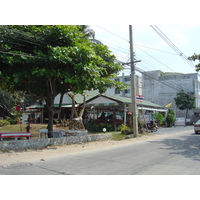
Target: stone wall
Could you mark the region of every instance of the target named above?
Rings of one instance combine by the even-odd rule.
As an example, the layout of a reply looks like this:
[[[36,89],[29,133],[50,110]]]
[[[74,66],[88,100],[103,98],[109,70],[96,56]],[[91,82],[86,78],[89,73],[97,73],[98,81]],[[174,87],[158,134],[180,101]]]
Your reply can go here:
[[[10,149],[14,150],[25,149],[36,149],[41,148],[52,145],[64,145],[64,144],[68,145],[73,144],[84,143],[92,141],[106,140],[112,138],[112,133],[107,133],[103,134],[97,134],[81,136],[75,136],[56,138],[43,138],[24,140],[20,140],[4,141],[0,141],[0,149]]]

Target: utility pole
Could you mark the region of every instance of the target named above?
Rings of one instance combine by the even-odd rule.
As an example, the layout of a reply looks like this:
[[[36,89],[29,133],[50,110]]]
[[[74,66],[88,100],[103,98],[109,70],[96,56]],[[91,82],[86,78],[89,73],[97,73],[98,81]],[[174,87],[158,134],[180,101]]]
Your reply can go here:
[[[129,25],[129,29],[130,45],[130,52],[131,64],[130,62],[131,66],[131,98],[133,117],[133,127],[134,137],[137,137],[138,135],[138,125],[137,112],[136,95],[135,72],[134,55],[133,44],[133,40],[132,25]]]

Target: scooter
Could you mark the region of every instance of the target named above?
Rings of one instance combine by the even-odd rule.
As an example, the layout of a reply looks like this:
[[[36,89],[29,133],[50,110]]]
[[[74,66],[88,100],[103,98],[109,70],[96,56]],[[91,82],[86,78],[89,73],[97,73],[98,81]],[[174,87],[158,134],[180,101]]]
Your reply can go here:
[[[157,130],[157,125],[153,124],[149,124],[148,122],[147,127],[148,132],[156,132]]]

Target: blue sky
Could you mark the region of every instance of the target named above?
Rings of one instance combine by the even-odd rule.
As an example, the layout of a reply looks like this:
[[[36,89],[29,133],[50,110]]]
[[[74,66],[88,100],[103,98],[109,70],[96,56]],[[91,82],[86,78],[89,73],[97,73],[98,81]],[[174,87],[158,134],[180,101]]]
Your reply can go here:
[[[141,62],[136,64],[136,66],[145,71],[156,70],[161,70],[165,72],[173,72],[192,73],[196,72],[193,66],[195,63],[191,63],[191,65],[184,61],[181,56],[176,53],[153,29],[150,25],[132,25],[133,29],[134,50],[137,60],[141,60]],[[130,58],[129,49],[129,25],[91,25],[91,29],[95,30],[95,37],[109,47],[112,52],[116,55],[119,60],[126,62]],[[186,57],[193,55],[195,53],[200,54],[200,38],[199,40],[200,32],[200,25],[156,25]],[[129,73],[130,71],[126,69],[125,73]]]

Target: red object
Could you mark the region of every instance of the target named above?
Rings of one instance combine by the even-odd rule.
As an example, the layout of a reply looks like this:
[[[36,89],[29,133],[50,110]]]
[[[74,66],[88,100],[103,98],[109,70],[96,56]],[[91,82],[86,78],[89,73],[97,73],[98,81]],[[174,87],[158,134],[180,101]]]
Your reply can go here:
[[[140,95],[136,95],[136,101],[138,102],[142,102],[144,98],[144,96]]]
[[[20,106],[16,105],[16,111],[19,112],[20,112]]]
[[[12,138],[23,137],[30,137],[31,135],[31,133],[27,132],[0,132],[0,138],[7,138],[14,137]]]
[[[127,116],[132,116],[132,113],[131,112],[127,112]]]

